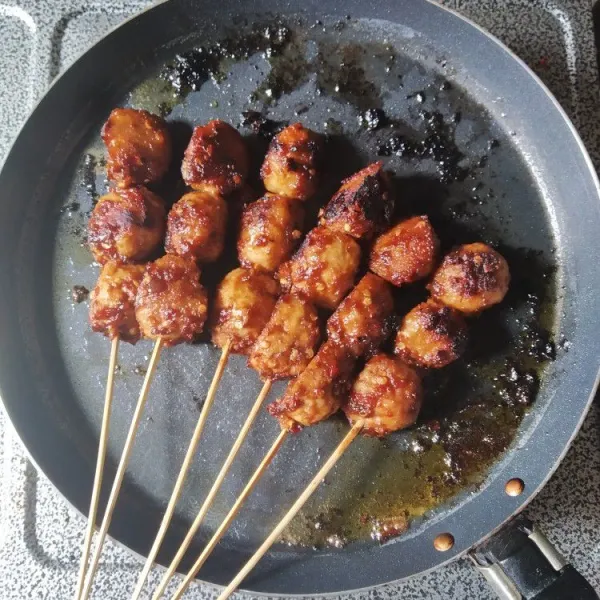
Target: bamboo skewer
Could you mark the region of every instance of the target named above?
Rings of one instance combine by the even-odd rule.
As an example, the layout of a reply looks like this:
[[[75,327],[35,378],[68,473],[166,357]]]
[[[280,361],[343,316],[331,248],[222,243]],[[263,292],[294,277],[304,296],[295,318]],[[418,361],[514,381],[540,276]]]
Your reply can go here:
[[[213,502],[227,474],[259,412],[261,407],[271,388],[272,380],[267,380],[263,386],[248,416],[210,490],[187,534],[154,593],[153,599],[157,599],[161,597],[191,543]],[[265,467],[272,458],[272,455]]]
[[[146,402],[149,390],[163,346],[163,342],[160,337],[155,344],[131,423],[115,477],[100,529],[97,543],[88,572],[86,583],[82,595],[78,597],[87,600],[90,593],[105,539],[109,528],[114,510],[124,477],[133,445]]]
[[[171,496],[155,539],[141,573],[132,596],[134,600],[138,599],[143,590],[145,582],[152,567],[168,529],[198,445],[207,419],[215,398],[217,389],[227,364],[231,349],[231,344],[229,341],[223,348],[219,362],[207,393],[207,395],[186,453]]]
[[[115,337],[112,339],[102,420],[96,466],[87,524],[78,576],[75,599],[79,598],[82,592],[84,583],[92,540],[96,522],[100,493],[102,485],[104,467],[112,406],[114,379],[119,347],[119,338]]]
[[[264,473],[266,469],[279,450],[283,443],[289,433],[287,430],[282,430],[261,462],[232,507],[227,515],[190,570],[186,575],[183,581],[176,590],[173,600],[178,600],[185,592],[190,583],[191,583],[204,563],[233,521],[249,495]],[[158,596],[154,596],[153,600],[157,600]]]
[[[314,492],[360,432],[363,426],[363,422],[357,421],[341,442],[285,515],[254,554],[220,595],[217,600],[223,600],[227,599],[277,540],[290,522]],[[179,598],[182,594],[176,594],[175,598]]]

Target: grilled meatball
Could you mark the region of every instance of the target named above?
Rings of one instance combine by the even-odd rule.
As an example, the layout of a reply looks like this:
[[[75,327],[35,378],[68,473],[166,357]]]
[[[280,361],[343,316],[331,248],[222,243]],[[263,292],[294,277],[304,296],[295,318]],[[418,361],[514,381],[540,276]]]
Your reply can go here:
[[[446,305],[467,314],[477,313],[502,301],[508,290],[510,279],[509,268],[504,258],[488,245],[481,243],[473,243],[457,247],[447,255],[434,275],[433,279],[429,286],[432,297]]]
[[[115,108],[102,128],[102,138],[107,148],[108,156],[107,173],[109,179],[122,189],[159,180],[167,172],[171,159],[171,140],[166,124],[163,119],[146,111],[127,108]]]
[[[203,126],[196,127],[185,151],[182,166],[182,175],[185,182],[195,190],[209,193],[225,195],[239,188],[247,176],[249,168],[249,161],[246,146],[239,132],[230,125],[220,120],[213,120]]]
[[[346,348],[356,357],[366,354],[372,354],[389,335],[390,319],[394,307],[390,285],[377,276],[368,272],[347,296],[329,319],[327,325],[328,339]]]
[[[167,231],[165,245],[166,252],[193,259],[205,263],[214,261],[221,255],[224,245],[228,211],[226,201],[219,195],[214,195],[203,192],[191,192],[183,196],[170,210],[167,221]]]
[[[235,353],[247,354],[269,319],[275,305],[279,291],[279,284],[269,275],[255,272],[242,268],[238,268],[228,273],[218,287],[215,299],[212,316],[212,342],[219,347],[224,347],[227,341],[231,341],[231,351]]]
[[[429,275],[434,269],[439,246],[439,241],[427,217],[423,216],[417,216],[399,223],[390,230],[377,238],[371,250],[369,266],[372,271],[387,281],[396,286],[412,283]]]
[[[138,262],[148,258],[158,247],[163,240],[165,229],[165,207],[162,200],[144,186],[125,189],[118,189],[103,196],[99,199],[91,214],[88,225],[88,241],[91,252],[98,263],[103,264],[111,260],[122,262]]]
[[[165,255],[147,266],[145,275],[140,285],[136,299],[136,315],[143,337],[155,340],[160,337],[168,347],[184,342],[191,342],[202,332],[207,314],[207,293],[199,281],[200,272],[194,260],[172,255]]]
[[[321,144],[321,139],[316,133],[306,128],[299,123],[295,123],[282,130],[271,142],[261,169],[261,175],[265,188],[272,193],[299,200],[306,200],[314,194],[318,183],[317,166]]]
[[[354,239],[347,235],[319,225],[309,233],[296,253],[288,263],[284,263],[279,272],[281,282],[285,289],[292,289],[305,296],[318,306],[334,310],[353,285],[360,261],[360,247]]]
[[[298,376],[306,367],[314,356],[320,337],[320,330],[318,317],[316,309],[306,300],[294,294],[285,294],[279,298],[268,322],[259,336],[250,353],[248,364],[258,372],[263,379],[281,379]]]
[[[135,343],[140,339],[140,331],[135,314],[135,300],[137,292],[145,271],[145,265],[123,265],[111,260],[102,267],[97,283],[90,296],[90,310],[89,317],[92,330],[103,334],[111,339],[117,337],[124,341]]]
[[[381,437],[393,432],[410,426],[416,421],[422,402],[423,394],[421,380],[416,371],[398,359],[379,353],[369,361],[358,376],[352,387],[348,403],[342,408],[352,425],[359,421],[364,421],[363,434]]]
[[[389,182],[386,174],[383,170],[381,161],[370,165],[343,181],[340,188],[321,212],[321,218],[320,223],[338,231],[348,234],[357,239],[368,239],[388,227],[393,210],[393,198],[389,188]]]
[[[466,348],[467,340],[467,326],[461,314],[457,311],[432,300],[416,305],[404,318],[396,338],[395,347],[395,354],[408,364],[426,368],[442,368],[460,357]]]
[[[318,352],[306,368],[288,387],[283,396],[268,407],[269,413],[278,419],[283,429],[295,430],[300,426],[310,426],[329,417],[339,409],[349,387],[354,361],[347,351],[334,343],[328,341],[322,345]]]
[[[283,262],[289,258],[300,238],[304,212],[302,206],[295,200],[273,194],[268,194],[247,206],[242,215],[238,246],[239,261],[244,267],[267,272],[274,272]]]

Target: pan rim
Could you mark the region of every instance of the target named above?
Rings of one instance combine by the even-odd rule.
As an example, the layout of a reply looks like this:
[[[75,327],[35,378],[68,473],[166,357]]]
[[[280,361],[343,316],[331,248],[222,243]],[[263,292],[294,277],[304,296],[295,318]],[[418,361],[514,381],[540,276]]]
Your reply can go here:
[[[428,4],[458,18],[478,31],[495,44],[518,64],[521,68],[537,85],[551,102],[555,111],[562,117],[579,149],[591,178],[598,199],[600,197],[600,182],[590,156],[576,128],[564,109],[548,88],[529,66],[497,38],[468,18],[449,7],[438,4],[433,0],[425,0]],[[90,46],[55,77],[42,97],[37,101],[20,127],[12,143],[0,168],[0,181],[4,170],[24,129],[26,129],[31,117],[45,101],[47,94],[65,78],[72,68],[90,49],[142,15],[170,2],[172,0],[162,0],[138,12],[114,27]],[[524,500],[516,512],[522,511],[544,486],[557,469],[571,445],[589,411],[592,402],[600,382],[600,365],[596,372],[594,384],[578,421],[561,453],[544,479]],[[85,518],[85,514],[81,512],[53,482],[34,458],[22,439],[10,416],[9,410],[2,398],[2,385],[0,381],[0,404],[15,437],[19,441],[27,456],[37,470],[45,476],[64,500]],[[434,570],[465,555],[470,550],[467,548],[430,568],[401,579],[403,581]],[[122,548],[125,548],[137,558],[144,560],[142,555],[114,537],[110,536],[112,541]],[[340,592],[327,592],[311,594],[276,594],[281,597],[295,597],[311,595],[334,596]],[[260,596],[268,596],[272,593],[242,588],[240,590]],[[499,529],[510,519],[512,515],[504,520],[496,529],[480,539],[479,544]],[[373,586],[342,590],[345,594],[372,589]],[[195,580],[199,583],[218,588],[222,586],[203,580]],[[162,571],[165,566],[157,564]]]

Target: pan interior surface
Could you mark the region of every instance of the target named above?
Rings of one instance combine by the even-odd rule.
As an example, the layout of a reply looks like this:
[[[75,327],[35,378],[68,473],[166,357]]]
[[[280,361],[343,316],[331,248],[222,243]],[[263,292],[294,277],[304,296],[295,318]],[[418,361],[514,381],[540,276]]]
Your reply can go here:
[[[225,2],[217,24],[199,18],[211,3],[174,1],[151,10],[116,31],[81,60],[91,62],[103,43],[126,44],[125,29],[160,32],[160,43],[131,49],[132,65],[112,73],[71,119],[42,161],[33,194],[23,190],[23,219],[9,238],[15,242],[14,264],[19,276],[8,300],[19,318],[8,327],[22,342],[30,379],[21,371],[2,376],[4,403],[35,460],[77,509],[87,510],[101,419],[109,342],[89,330],[86,303],[72,300],[74,285],[92,289],[98,272],[85,245],[85,226],[94,202],[107,188],[99,129],[113,106],[128,105],[164,113],[176,141],[174,167],[158,191],[171,203],[184,192],[177,170],[192,127],[217,117],[240,127],[253,153],[256,174],[270,135],[284,124],[298,121],[328,136],[323,185],[313,207],[313,215],[344,178],[369,162],[381,159],[394,177],[398,219],[413,214],[429,214],[446,250],[458,243],[482,240],[498,247],[510,264],[514,280],[506,303],[471,323],[471,345],[465,361],[428,377],[426,407],[417,427],[384,440],[359,439],[271,552],[246,582],[248,590],[276,593],[321,593],[360,588],[415,574],[456,556],[509,516],[543,482],[576,426],[596,376],[581,357],[592,351],[580,327],[594,300],[577,284],[587,266],[582,254],[589,228],[600,221],[584,157],[565,121],[541,88],[500,46],[456,17],[427,3],[399,2],[396,7],[329,6],[294,15],[283,2],[268,3],[274,14],[238,15],[235,2]],[[143,556],[151,545],[220,354],[207,341],[166,350],[161,358],[110,534]],[[342,419],[333,419],[290,438],[199,577],[225,584],[277,521],[348,429]],[[164,565],[174,553],[225,458],[262,384],[238,355],[231,359],[159,561]],[[186,568],[220,522],[279,430],[264,411],[257,421],[182,567]],[[121,344],[108,455],[109,483],[121,450],[151,350],[149,341],[133,346]],[[235,262],[235,243],[231,240],[225,258],[202,273],[210,289]],[[396,293],[399,315],[427,296],[423,285]],[[528,491],[517,501],[503,496],[506,473],[524,478]],[[42,424],[46,414],[52,422],[36,441],[28,438],[19,423],[28,417]],[[436,553],[430,540],[445,530],[455,533],[456,547],[447,554]],[[40,409],[13,408],[9,397],[26,386]],[[555,433],[557,447],[528,460],[544,430]],[[575,224],[565,207],[565,189],[587,218],[586,225]],[[546,144],[544,118],[564,134],[551,152]],[[475,40],[481,45],[481,67],[465,56],[465,48]],[[564,379],[579,376],[581,396],[563,392]],[[53,90],[56,97],[71,84],[69,71]],[[569,183],[559,175],[560,155],[571,169]],[[43,456],[43,445],[55,448],[52,459]],[[488,64],[496,64],[497,78],[486,73]],[[570,407],[573,424],[559,414]],[[71,471],[70,480],[49,462]],[[274,399],[284,386],[278,384],[269,396]],[[555,406],[560,392],[564,407]]]

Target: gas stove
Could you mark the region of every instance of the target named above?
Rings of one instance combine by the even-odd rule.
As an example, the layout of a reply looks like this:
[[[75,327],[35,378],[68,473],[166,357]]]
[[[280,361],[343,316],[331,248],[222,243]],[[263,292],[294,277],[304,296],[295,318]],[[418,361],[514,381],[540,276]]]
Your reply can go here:
[[[75,585],[85,520],[69,506],[52,486],[33,468],[4,415],[0,416],[0,600],[47,598],[71,598]],[[600,95],[590,0],[447,0],[442,3],[463,13],[501,39],[539,74],[572,118],[596,165],[600,167]],[[59,72],[111,28],[153,3],[141,1],[71,0],[5,0],[0,3],[0,29],[4,46],[0,58],[0,113],[3,117],[0,132],[0,162],[31,107]],[[560,468],[525,513],[540,525],[554,544],[596,588],[600,588],[600,405],[597,400]],[[485,600],[495,597],[483,579],[465,559],[405,582],[340,597],[356,600],[402,598],[406,600],[471,598]],[[142,564],[126,550],[108,541],[96,580],[95,597],[118,600],[129,597]],[[196,585],[186,598],[214,598],[216,588]]]

